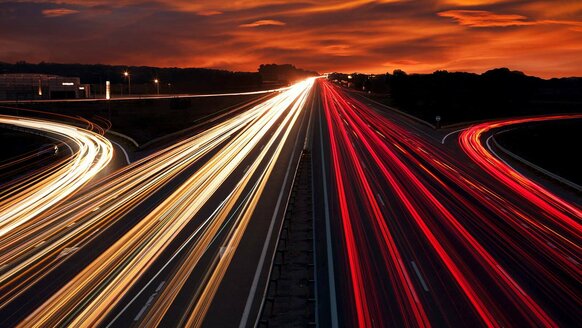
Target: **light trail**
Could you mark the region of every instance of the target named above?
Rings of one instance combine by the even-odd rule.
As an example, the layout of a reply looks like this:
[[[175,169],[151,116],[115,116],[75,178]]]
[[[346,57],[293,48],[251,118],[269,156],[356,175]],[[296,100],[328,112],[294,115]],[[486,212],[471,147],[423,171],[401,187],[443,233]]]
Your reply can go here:
[[[244,177],[236,187],[232,195],[218,213],[213,223],[214,229],[210,228],[205,232],[206,236],[201,238],[206,242],[198,243],[170,280],[166,288],[143,322],[146,325],[151,326],[158,325],[172,302],[177,296],[176,291],[180,290],[204,253],[220,232],[229,214],[241,196],[245,187],[251,184],[251,179],[258,171],[260,175],[256,183],[252,185],[250,193],[242,204],[243,208],[238,212],[235,220],[226,233],[227,237],[222,246],[226,250],[224,254],[217,254],[215,266],[207,276],[207,280],[202,284],[203,288],[197,297],[193,297],[188,311],[182,320],[182,324],[187,327],[196,327],[200,326],[238,246],[259,200],[265,189],[266,184],[286,141],[302,110],[305,106],[310,87],[304,90],[269,140],[266,146],[262,148],[260,153],[246,172]],[[268,163],[266,168],[260,171],[260,165],[264,162]],[[270,150],[274,147],[274,152]]]
[[[364,326],[372,322],[381,325],[410,326],[469,324],[467,313],[474,313],[478,324],[489,326],[509,326],[516,322],[546,326],[557,326],[559,321],[574,322],[573,314],[582,302],[576,291],[581,275],[579,233],[574,229],[557,231],[546,224],[565,217],[564,222],[579,222],[576,212],[569,212],[568,206],[556,206],[541,215],[537,209],[531,207],[527,194],[491,179],[488,172],[474,170],[441,149],[439,143],[424,139],[396,122],[392,121],[328,83],[321,82],[322,98],[329,132],[339,215],[348,272],[346,278],[350,282],[352,302],[347,308],[354,312],[346,318],[348,324]],[[415,282],[408,273],[415,269],[419,279]],[[435,295],[433,290],[447,290],[447,295]],[[413,297],[403,297],[405,290],[414,291]],[[399,265],[403,266],[401,279],[396,270]],[[378,276],[388,276],[387,281],[377,281]],[[414,301],[419,308],[415,313]]]
[[[9,190],[4,190],[0,199],[0,237],[4,236],[12,230],[28,223],[42,213],[48,210],[60,201],[75,193],[105,167],[112,158],[113,150],[111,143],[100,135],[87,130],[60,123],[43,120],[0,115],[0,124],[4,124],[38,132],[60,141],[75,148],[72,152],[72,156],[63,162],[53,166],[42,174],[36,175],[16,185],[12,185]]]
[[[251,121],[261,115],[266,108],[262,105],[258,105],[242,114],[224,122],[219,123],[197,135],[155,153],[120,170],[103,182],[82,195],[44,216],[42,220],[12,231],[10,235],[4,236],[4,241],[0,247],[0,308],[4,307],[49,273],[67,257],[61,255],[68,250],[80,248],[97,236],[97,232],[114,224],[130,211],[138,206],[154,193],[189,166],[212,151]],[[231,110],[235,112],[246,106],[246,104]]]
[[[231,137],[223,147],[217,147],[221,142],[209,145],[210,150],[217,148],[216,153],[159,205],[122,237],[23,322],[22,326],[39,326],[67,324],[72,326],[100,324],[130,287],[151,268],[152,263],[166,251],[168,246],[196,216],[202,207],[242,164],[258,146],[260,141],[275,127],[276,131],[269,139],[268,146],[263,149],[245,174],[241,184],[236,184],[232,199],[227,201],[224,208],[230,211],[241,194],[243,187],[249,183],[255,172],[263,177],[256,190],[244,206],[243,216],[237,220],[236,229],[227,235],[230,249],[209,275],[213,282],[206,285],[215,290],[228,264],[229,254],[234,253],[250,217],[253,207],[262,191],[263,180],[267,179],[289,132],[281,133],[285,129],[289,130],[299,115],[313,84],[313,78],[297,85],[242,114],[222,124],[227,131],[214,130],[209,136],[213,140],[220,138],[225,142],[230,132]],[[196,250],[206,249],[209,242],[213,240],[224,222],[224,211],[220,211],[221,215],[216,217],[196,240]],[[213,297],[213,291],[207,291],[199,302],[207,307]],[[193,317],[200,318],[204,316],[205,310],[193,310]],[[258,165],[265,161],[269,163],[266,169],[260,170]]]
[[[353,207],[355,201],[350,196],[346,186],[349,177],[342,173],[349,167],[353,167],[356,175],[356,181],[361,181],[361,188],[360,193],[366,196],[367,209],[374,224],[377,240],[384,245],[381,249],[390,273],[389,279],[397,292],[396,296],[404,317],[411,313],[412,321],[404,324],[423,327],[430,326],[424,308],[418,302],[417,292],[411,283],[408,271],[396,246],[391,232],[383,217],[380,205],[365,174],[361,163],[352,145],[349,132],[344,128],[348,123],[343,116],[339,114],[337,94],[330,94],[334,91],[326,84],[321,84],[323,91],[323,104],[329,129],[331,148],[332,160],[338,192],[340,212],[346,243],[357,314],[357,326],[362,327],[369,327],[375,323],[381,326],[387,325],[378,306],[378,301],[371,288],[370,276],[365,277],[365,270],[359,255],[355,232],[354,222],[361,220]],[[340,151],[342,145],[347,148],[348,162],[342,162]]]
[[[461,133],[459,137],[459,141],[463,149],[471,159],[490,174],[490,175],[511,188],[517,193],[522,195],[532,203],[553,218],[555,218],[554,223],[567,230],[574,235],[582,235],[582,210],[562,199],[545,188],[524,176],[496,157],[487,150],[482,141],[482,136],[490,130],[520,124],[553,120],[570,119],[582,118],[582,115],[577,115],[560,115],[536,117],[516,119],[510,119],[484,123],[470,127]]]

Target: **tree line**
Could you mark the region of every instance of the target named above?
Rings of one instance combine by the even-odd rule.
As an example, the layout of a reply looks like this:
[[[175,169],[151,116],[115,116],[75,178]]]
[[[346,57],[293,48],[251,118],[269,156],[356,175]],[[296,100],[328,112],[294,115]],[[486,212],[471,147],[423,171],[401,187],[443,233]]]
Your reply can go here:
[[[355,74],[350,75],[338,73],[331,74],[329,78],[357,90],[368,91],[382,98],[385,103],[395,106],[434,124],[435,116],[441,116],[443,124],[502,117],[532,115],[551,113],[580,112],[582,108],[582,77],[544,79],[527,75],[519,71],[513,71],[506,68],[496,68],[480,74],[461,72],[436,71],[430,74],[408,74],[401,70],[396,70],[391,73],[377,75]]]

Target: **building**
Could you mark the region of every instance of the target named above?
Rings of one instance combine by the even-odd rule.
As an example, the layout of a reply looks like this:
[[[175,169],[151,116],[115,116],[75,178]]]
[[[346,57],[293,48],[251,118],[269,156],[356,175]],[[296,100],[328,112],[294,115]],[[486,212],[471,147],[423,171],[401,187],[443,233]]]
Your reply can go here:
[[[90,95],[90,85],[80,83],[80,79],[76,77],[63,77],[54,75],[36,74],[30,74],[0,74],[0,100],[26,100],[49,99],[65,99],[88,98]]]

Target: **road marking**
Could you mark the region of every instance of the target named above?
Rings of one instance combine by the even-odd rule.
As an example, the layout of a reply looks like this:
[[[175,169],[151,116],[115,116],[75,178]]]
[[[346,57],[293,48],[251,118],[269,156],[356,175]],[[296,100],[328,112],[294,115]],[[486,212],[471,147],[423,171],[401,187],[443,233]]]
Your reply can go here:
[[[505,148],[500,145],[494,137],[496,135],[504,133],[514,129],[508,129],[494,134],[489,138],[493,138],[493,142],[500,150],[514,159],[554,179],[575,189],[582,192],[582,186],[579,185],[562,177],[543,168],[535,164],[530,162]],[[487,145],[490,151],[501,160],[509,166],[509,164],[497,155],[491,148],[488,143]],[[512,169],[521,174],[521,173],[514,168],[510,166]]]
[[[501,161],[505,164],[512,169],[517,172],[514,168],[501,157],[493,150],[490,144],[490,142],[491,138],[495,135],[490,135],[486,140],[486,145],[489,150],[497,159]]]
[[[382,199],[381,195],[378,193],[377,192],[377,197],[379,202],[380,202],[383,207],[385,207],[385,204],[383,200]]]
[[[429,292],[429,289],[425,281],[422,277],[418,268],[414,261],[411,261],[411,263],[415,272],[419,279],[423,288],[426,292]]]
[[[165,281],[162,281],[156,289],[155,292],[159,292],[164,285],[165,283]]]
[[[132,138],[126,135],[112,130],[109,130],[106,132],[123,138],[129,141],[137,148],[139,148],[139,144]]]
[[[146,303],[141,309],[134,319],[134,321],[138,321],[140,318],[151,304],[153,300],[158,293],[156,292],[152,294]]]
[[[330,296],[331,327],[339,327],[338,319],[337,306],[335,283],[334,265],[331,240],[331,229],[329,209],[325,167],[325,159],[323,149],[324,149],[323,134],[323,123],[321,115],[321,111],[319,111],[319,118],[320,122],[319,126],[320,134],[321,151],[322,171],[323,187],[324,201],[325,223],[326,230],[327,254],[328,280]]]
[[[247,321],[248,321],[253,301],[257,290],[260,277],[267,253],[270,239],[271,239],[274,228],[274,226],[282,201],[285,187],[287,184],[293,161],[293,155],[289,162],[282,186],[271,221],[263,247],[251,287],[239,325],[240,328],[247,326]],[[292,154],[295,154],[300,138],[299,139],[300,133],[298,133],[292,150]],[[260,316],[259,314],[256,321],[258,322]],[[301,124],[303,124],[303,116]]]
[[[127,164],[131,164],[128,153],[126,151],[120,144],[113,140],[108,140],[119,147],[122,151],[126,160]]]
[[[444,144],[447,137],[449,137],[449,136],[462,131],[468,128],[469,127],[464,127],[466,128],[459,129],[451,132],[444,136],[442,140],[441,139],[441,144]]]
[[[56,257],[59,258],[60,258],[71,254],[77,250],[78,250],[79,247],[73,246],[75,247],[68,247],[62,250],[60,254]]]
[[[199,231],[203,229],[222,207],[226,200],[233,194],[231,193],[214,211],[193,233],[180,247],[164,265],[154,275],[145,285],[125,306],[108,324],[105,328],[110,328],[113,324],[137,299],[170,264],[194,238],[198,235]]]

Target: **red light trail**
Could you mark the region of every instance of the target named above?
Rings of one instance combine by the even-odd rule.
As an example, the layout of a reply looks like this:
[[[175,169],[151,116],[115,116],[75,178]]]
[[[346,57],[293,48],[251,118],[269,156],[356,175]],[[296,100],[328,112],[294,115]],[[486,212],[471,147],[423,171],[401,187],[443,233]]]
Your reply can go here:
[[[459,306],[450,304],[457,296],[452,290],[446,298],[427,293],[429,289],[451,289],[450,282],[457,286],[461,301],[466,300],[483,325],[490,326],[509,326],[518,321],[531,325],[558,326],[553,316],[547,312],[548,299],[556,299],[567,308],[574,311],[581,302],[575,290],[580,277],[579,260],[579,209],[548,192],[544,193],[535,183],[516,180],[517,173],[503,167],[505,175],[496,172],[492,156],[482,146],[479,136],[493,126],[485,124],[468,130],[460,137],[463,147],[470,144],[475,153],[470,157],[485,168],[485,172],[467,166],[436,145],[389,119],[327,82],[320,82],[321,96],[327,124],[339,211],[353,299],[354,323],[360,326],[370,325],[429,326],[433,321],[455,325],[449,308]],[[386,266],[389,281],[377,280],[379,262]],[[386,310],[388,295],[395,295],[398,311]],[[533,201],[546,212],[542,216],[528,204]],[[493,174],[502,184],[491,185]],[[435,276],[422,278],[421,273],[433,272]],[[549,220],[557,227],[548,226]]]

